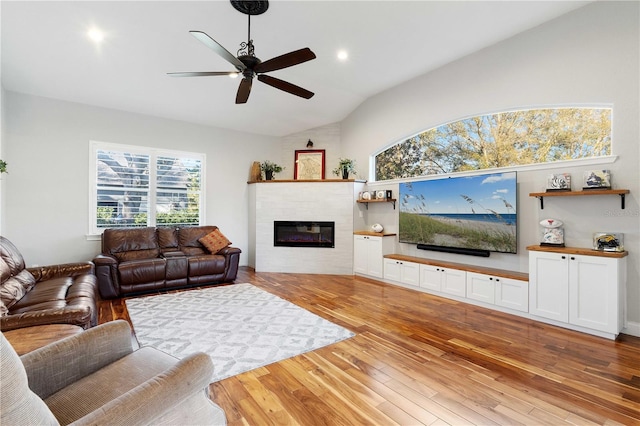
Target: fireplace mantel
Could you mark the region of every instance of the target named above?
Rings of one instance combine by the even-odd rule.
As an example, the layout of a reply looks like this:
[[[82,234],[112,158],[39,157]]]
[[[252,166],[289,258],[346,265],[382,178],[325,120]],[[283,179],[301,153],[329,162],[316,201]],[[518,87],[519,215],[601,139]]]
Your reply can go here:
[[[321,180],[318,179],[314,180],[272,180],[266,181],[268,180],[256,181],[248,181],[247,184],[261,184],[265,183],[269,184],[276,183],[324,183],[357,182],[366,183],[366,180],[350,179],[323,179]]]

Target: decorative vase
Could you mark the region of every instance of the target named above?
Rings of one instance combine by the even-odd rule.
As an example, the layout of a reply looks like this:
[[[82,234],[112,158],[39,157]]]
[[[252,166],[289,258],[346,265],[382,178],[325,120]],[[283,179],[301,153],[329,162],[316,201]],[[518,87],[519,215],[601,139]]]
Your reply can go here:
[[[349,173],[348,168],[344,167],[343,166],[342,173],[342,178],[344,179],[348,179],[349,177]]]
[[[273,180],[273,171],[265,171],[265,176],[266,180]]]

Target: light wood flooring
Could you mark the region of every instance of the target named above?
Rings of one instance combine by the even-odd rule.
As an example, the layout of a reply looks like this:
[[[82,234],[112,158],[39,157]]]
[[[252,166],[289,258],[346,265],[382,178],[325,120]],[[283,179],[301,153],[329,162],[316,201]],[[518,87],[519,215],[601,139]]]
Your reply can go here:
[[[612,341],[431,295],[358,277],[331,275],[256,273],[250,268],[241,268],[236,283],[248,282],[355,332],[354,338],[211,384],[210,397],[225,410],[229,425],[426,425],[497,424],[508,425],[611,424],[640,425],[640,338],[623,335]],[[123,299],[100,302],[100,323],[120,318],[130,320]]]

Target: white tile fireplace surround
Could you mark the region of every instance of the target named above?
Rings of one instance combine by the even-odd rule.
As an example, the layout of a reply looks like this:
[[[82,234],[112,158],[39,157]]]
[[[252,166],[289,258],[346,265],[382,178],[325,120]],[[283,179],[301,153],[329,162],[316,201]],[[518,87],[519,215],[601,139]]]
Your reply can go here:
[[[330,274],[353,274],[353,251],[354,211],[358,192],[362,190],[364,183],[350,180],[294,181],[258,181],[249,185],[249,244],[248,263],[259,272],[309,273]],[[335,247],[274,247],[274,221],[317,221],[335,222]]]

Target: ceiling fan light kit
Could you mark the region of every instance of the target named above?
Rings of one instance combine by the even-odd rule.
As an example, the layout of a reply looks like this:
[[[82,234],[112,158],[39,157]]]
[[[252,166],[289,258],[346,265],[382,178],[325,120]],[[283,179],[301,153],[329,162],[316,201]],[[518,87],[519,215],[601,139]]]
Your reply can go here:
[[[168,75],[176,77],[216,76],[223,76],[243,75],[236,96],[236,104],[242,104],[247,102],[251,91],[253,79],[256,75],[258,81],[283,91],[309,100],[315,93],[286,81],[264,74],[265,73],[278,70],[296,65],[315,59],[316,55],[308,48],[299,49],[273,58],[263,62],[255,56],[253,41],[250,35],[250,19],[252,15],[258,15],[263,13],[267,10],[269,5],[267,0],[258,1],[236,0],[229,0],[234,8],[248,16],[248,35],[247,42],[242,42],[236,57],[216,41],[205,33],[201,31],[189,31],[193,36],[235,67],[234,71],[179,72],[168,73]]]

